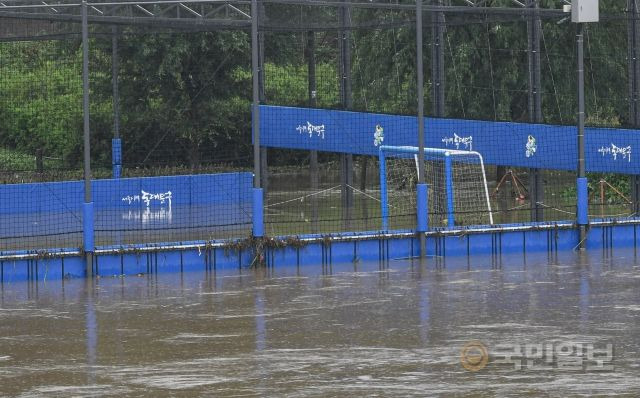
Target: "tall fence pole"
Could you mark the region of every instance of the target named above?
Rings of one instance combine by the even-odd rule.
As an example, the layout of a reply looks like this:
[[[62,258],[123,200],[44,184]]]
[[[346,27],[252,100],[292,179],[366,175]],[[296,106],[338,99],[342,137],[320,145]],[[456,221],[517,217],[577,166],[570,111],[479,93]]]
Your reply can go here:
[[[432,43],[431,47],[432,57],[432,77],[433,83],[432,92],[433,114],[437,117],[445,117],[445,84],[444,61],[444,39],[443,37],[445,25],[444,12],[434,12],[432,16]],[[443,0],[434,0],[435,5],[442,6]]]
[[[636,0],[627,0],[628,18],[628,73],[629,95],[629,121],[632,127],[640,127],[640,34],[640,23],[637,21],[640,16]],[[640,213],[640,176],[636,175],[630,176],[631,197],[632,202],[630,211],[636,216]]]
[[[342,102],[343,107],[346,111],[352,109],[351,54],[351,33],[350,29],[351,21],[351,7],[346,4],[340,8],[341,26],[341,46],[341,54],[340,58],[342,78],[341,80]],[[351,225],[353,202],[353,154],[341,154],[341,170],[342,212],[344,228],[349,231]],[[349,0],[344,0],[345,3]]]
[[[265,88],[265,72],[264,68],[265,50],[265,33],[258,31],[258,82],[259,101],[262,105],[266,103]],[[261,147],[260,149],[261,187],[263,191],[263,196],[268,191],[269,187],[268,151],[268,147]],[[260,21],[265,14],[265,5],[259,2],[257,12],[257,21]]]
[[[308,72],[308,92],[309,106],[314,109],[317,105],[317,94],[316,71],[315,48],[315,31],[307,31],[307,50]],[[317,192],[319,185],[318,153],[315,149],[310,152],[310,183],[312,192]],[[318,231],[318,202],[317,195],[312,195],[312,232],[315,233]]]
[[[87,4],[87,0],[82,0],[81,6],[82,32],[82,49],[83,67],[82,71],[83,89],[83,141],[84,151],[83,155],[84,159],[84,192],[83,215],[83,248],[85,253],[86,267],[86,277],[90,279],[93,275],[94,230],[94,211],[92,199],[91,182],[90,151],[90,129],[89,106],[89,64],[88,53],[89,49]]]
[[[588,196],[585,163],[584,129],[585,119],[584,84],[584,64],[583,23],[577,22],[577,29],[576,39],[577,51],[577,89],[578,109],[577,116],[578,132],[577,136],[578,156],[577,201],[577,222],[579,229],[579,247],[582,251],[585,247],[586,229],[588,222]]]
[[[119,69],[118,46],[118,30],[117,26],[112,26],[112,85],[113,107],[113,129],[114,137],[112,140],[112,174],[113,178],[120,178],[122,167],[122,145],[120,135],[120,120],[119,97],[119,85],[118,79]]]
[[[388,223],[388,194],[387,189],[386,166],[386,161],[385,154],[383,148],[379,148],[379,164],[380,186],[381,215],[381,231],[387,231],[389,226]]]
[[[252,127],[253,141],[254,163],[253,213],[253,237],[264,237],[263,200],[263,192],[261,186],[261,161],[260,157],[261,153],[260,146],[260,111],[259,107],[260,99],[259,87],[260,83],[259,74],[259,53],[258,48],[259,44],[258,37],[258,4],[257,0],[251,0],[251,33],[252,65]]]
[[[417,101],[418,139],[418,184],[416,188],[417,196],[417,210],[416,212],[418,217],[416,229],[419,235],[420,245],[420,257],[426,256],[426,237],[424,233],[427,229],[428,225],[428,199],[428,188],[425,183],[424,124],[424,111],[423,56],[423,25],[422,0],[416,0],[416,24],[417,76]]]
[[[528,92],[529,90],[528,100],[529,118],[532,123],[542,123],[542,95],[540,45],[541,20],[537,12],[530,16],[527,22],[528,50],[528,69],[529,77]],[[531,206],[531,221],[543,221],[544,217],[543,211],[544,191],[542,174],[542,170],[532,167],[529,171],[529,190]],[[538,0],[529,0],[529,7],[539,10],[539,4]]]

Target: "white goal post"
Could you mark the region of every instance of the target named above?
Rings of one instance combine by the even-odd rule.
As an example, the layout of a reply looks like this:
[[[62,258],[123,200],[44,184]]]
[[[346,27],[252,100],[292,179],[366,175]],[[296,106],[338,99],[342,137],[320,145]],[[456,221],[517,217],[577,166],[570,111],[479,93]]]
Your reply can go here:
[[[449,227],[464,225],[493,224],[493,218],[483,159],[480,153],[475,151],[453,150],[434,148],[424,148],[425,182],[428,186],[428,212],[431,226],[445,226]],[[404,219],[405,225],[416,213],[416,186],[418,179],[418,147],[408,146],[379,146],[379,156],[382,230],[389,230],[389,221]]]

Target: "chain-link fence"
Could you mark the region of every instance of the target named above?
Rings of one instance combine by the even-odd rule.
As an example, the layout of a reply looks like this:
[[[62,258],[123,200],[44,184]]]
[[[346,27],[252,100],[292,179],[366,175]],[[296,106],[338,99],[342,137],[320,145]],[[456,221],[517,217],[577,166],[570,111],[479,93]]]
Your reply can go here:
[[[252,145],[252,69],[251,10],[249,2],[85,2],[89,14],[90,160],[97,246],[249,237],[253,220],[251,171],[260,168],[267,236],[415,228],[418,157],[416,151],[396,147],[418,147],[418,93],[424,92],[425,146],[431,150],[425,160],[430,228],[576,219],[577,138],[576,27],[555,5],[530,1],[521,8],[467,6],[434,2],[423,6],[423,88],[417,89],[416,2],[330,2],[267,0],[257,2],[259,87],[261,151],[256,165]],[[40,4],[8,1],[0,9],[0,250],[82,246],[83,160],[83,68],[80,3]],[[636,215],[640,185],[633,147],[638,139],[640,76],[640,27],[635,7],[601,4],[602,21],[584,27],[588,192],[591,218],[628,218]]]

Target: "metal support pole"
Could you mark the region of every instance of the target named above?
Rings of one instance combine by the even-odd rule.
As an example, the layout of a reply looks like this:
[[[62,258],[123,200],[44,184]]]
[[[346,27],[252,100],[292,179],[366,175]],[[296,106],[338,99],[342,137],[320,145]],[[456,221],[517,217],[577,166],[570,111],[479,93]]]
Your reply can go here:
[[[83,248],[85,252],[86,270],[86,274],[87,278],[91,278],[93,274],[94,231],[93,227],[94,223],[94,211],[92,199],[91,182],[90,151],[90,134],[89,101],[89,63],[88,54],[89,48],[87,2],[86,0],[82,0],[81,6],[82,32],[82,51],[83,65],[82,69],[83,91],[83,143],[84,149],[83,153],[84,169],[84,192],[83,215]]]
[[[628,63],[629,101],[629,113],[630,125],[635,126],[640,125],[640,58],[640,53],[639,49],[640,41],[640,24],[638,20],[640,13],[635,0],[627,0],[628,18]]]
[[[541,30],[541,21],[538,13],[533,13],[527,22],[528,47],[529,97],[528,95],[529,118],[532,123],[542,123],[542,95],[540,46]],[[529,188],[531,207],[531,221],[543,221],[544,217],[542,204],[544,200],[544,191],[542,174],[542,170],[531,168],[529,171]],[[529,0],[529,7],[533,7],[536,10],[540,9],[538,0]]]
[[[265,41],[265,37],[264,32],[258,31],[258,82],[259,101],[261,104],[265,104],[264,75],[264,63]],[[266,195],[268,188],[269,177],[268,162],[268,147],[260,147],[260,153],[261,183],[261,187]],[[259,21],[265,13],[264,6],[261,2],[258,6],[257,14],[257,20]]]
[[[640,22],[638,21],[640,14],[636,0],[627,0],[628,18],[628,71],[629,93],[629,122],[632,127],[640,127]],[[630,175],[631,199],[631,211],[636,217],[640,212],[640,175]]]
[[[307,34],[307,49],[308,71],[308,91],[309,107],[315,108],[317,105],[316,63],[315,56],[315,32],[310,30]],[[312,192],[317,192],[319,188],[319,182],[318,153],[315,149],[310,152],[310,183]],[[318,216],[319,216],[317,195],[312,195],[312,232],[315,233],[318,231]]]
[[[416,39],[417,61],[417,101],[418,107],[417,111],[418,129],[418,184],[425,184],[425,167],[424,144],[425,140],[424,133],[424,79],[423,75],[424,71],[423,58],[423,29],[422,0],[416,1]],[[420,247],[420,254],[421,258],[426,256],[426,237],[424,233],[419,233]]]
[[[253,141],[254,163],[254,185],[253,198],[254,202],[253,211],[253,235],[257,237],[263,236],[263,209],[262,202],[263,194],[261,186],[261,172],[260,129],[260,111],[259,106],[260,102],[259,91],[259,53],[258,48],[259,44],[258,39],[258,5],[257,0],[251,0],[251,34],[252,66],[252,123]]]
[[[584,77],[584,56],[583,33],[583,23],[577,23],[576,46],[577,44],[577,93],[578,99],[577,128],[578,163],[577,167],[578,171],[577,186],[577,223],[579,227],[580,238],[579,247],[582,251],[585,248],[586,228],[588,221],[588,199],[585,163],[584,127],[585,121]]]
[[[259,62],[258,39],[258,9],[257,0],[251,0],[251,35],[252,65],[252,123],[253,141],[254,163],[254,188],[261,188],[260,145],[260,133],[259,128],[260,124],[259,93]]]
[[[112,26],[112,85],[113,107],[113,131],[114,137],[112,141],[112,174],[113,178],[120,178],[122,167],[122,145],[120,135],[120,120],[119,97],[119,84],[118,80],[119,70],[118,45],[118,30],[117,26]]]
[[[340,32],[341,38],[340,42],[341,52],[340,63],[341,61],[341,73],[342,77],[341,81],[342,101],[344,110],[352,109],[351,68],[351,33],[350,29],[351,21],[351,7],[345,4],[340,10],[341,24],[342,28]],[[353,196],[353,154],[341,154],[341,167],[342,203],[344,228],[349,230],[351,226],[352,210],[354,201]]]
[[[433,84],[432,91],[433,113],[437,117],[445,117],[445,84],[444,61],[444,40],[443,36],[445,27],[445,17],[443,12],[435,12],[432,16],[432,44],[431,48],[432,56],[432,76]],[[435,5],[439,6],[443,6],[443,0],[434,0]]]
[[[383,148],[379,148],[379,163],[380,185],[380,192],[381,214],[381,231],[388,231],[388,200],[386,170],[386,161],[384,152]],[[420,234],[423,236],[425,234]]]

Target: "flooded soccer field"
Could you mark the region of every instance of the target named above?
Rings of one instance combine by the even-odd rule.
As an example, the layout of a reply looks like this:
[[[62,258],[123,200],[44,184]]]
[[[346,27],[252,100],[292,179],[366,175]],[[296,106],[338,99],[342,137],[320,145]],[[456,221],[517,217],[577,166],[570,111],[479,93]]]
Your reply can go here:
[[[322,397],[365,396],[636,396],[640,395],[640,262],[632,252],[526,256],[445,260],[427,259],[425,263],[407,260],[372,263],[155,275],[30,283],[4,283],[0,293],[0,396],[311,396]]]

